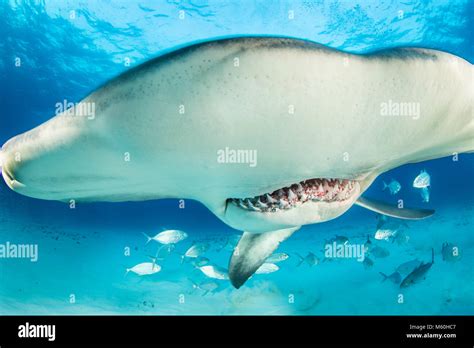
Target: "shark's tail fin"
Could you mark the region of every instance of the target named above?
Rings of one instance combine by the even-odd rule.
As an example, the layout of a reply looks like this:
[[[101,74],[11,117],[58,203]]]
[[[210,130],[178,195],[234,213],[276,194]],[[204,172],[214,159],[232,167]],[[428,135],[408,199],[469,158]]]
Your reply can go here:
[[[385,282],[388,278],[389,277],[385,274],[381,272],[378,273],[383,277],[382,283],[383,282]]]
[[[385,190],[388,186],[384,180],[383,182],[383,186],[382,190]]]

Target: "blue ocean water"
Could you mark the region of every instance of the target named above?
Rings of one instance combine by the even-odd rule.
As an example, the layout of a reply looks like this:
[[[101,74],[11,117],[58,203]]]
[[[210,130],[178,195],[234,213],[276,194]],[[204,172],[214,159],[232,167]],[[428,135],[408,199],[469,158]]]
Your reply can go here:
[[[180,255],[195,241],[208,241],[212,248],[204,255],[216,264],[226,268],[232,251],[232,236],[241,233],[225,225],[198,202],[188,201],[182,210],[177,199],[145,202],[79,204],[72,210],[67,204],[37,200],[15,194],[2,182],[0,186],[0,243],[38,244],[39,260],[0,258],[0,314],[293,314],[297,315],[364,314],[474,314],[473,196],[474,156],[461,154],[458,159],[447,158],[403,166],[379,176],[366,195],[396,204],[400,198],[408,205],[436,209],[435,217],[398,226],[409,239],[402,243],[374,239],[377,221],[374,213],[355,207],[338,219],[322,224],[306,226],[279,247],[279,251],[290,255],[277,272],[253,276],[242,289],[234,290],[227,280],[215,280],[219,288],[208,294],[192,285],[205,280],[205,276],[188,262],[181,264]],[[49,119],[55,113],[55,104],[64,100],[77,102],[108,80],[133,67],[174,48],[202,40],[243,35],[278,35],[305,39],[350,52],[367,53],[389,47],[410,46],[432,48],[448,51],[473,63],[474,51],[472,24],[473,1],[280,1],[184,1],[112,2],[50,1],[3,1],[0,5],[0,51],[1,103],[3,108],[0,118],[0,143]],[[298,266],[300,256],[312,252],[322,259],[323,243],[336,235],[344,235],[353,243],[364,243],[368,235],[372,236],[372,243],[389,250],[390,256],[373,259],[374,264],[367,268],[355,260],[337,260],[312,266],[305,263]],[[153,235],[165,228],[182,229],[190,235],[159,263],[163,269],[157,274],[141,277],[124,271],[156,254],[158,243],[147,243],[143,233]],[[382,282],[381,272],[389,274],[401,263],[417,258],[425,262],[430,260],[432,247],[435,251],[435,262],[424,281],[403,290],[389,281]],[[423,168],[430,173],[432,185],[429,203],[422,202],[420,191],[412,187],[413,180]],[[459,247],[461,257],[455,262],[442,261],[441,250],[444,241]],[[403,187],[397,195],[391,195],[382,187],[392,179],[398,180]]]

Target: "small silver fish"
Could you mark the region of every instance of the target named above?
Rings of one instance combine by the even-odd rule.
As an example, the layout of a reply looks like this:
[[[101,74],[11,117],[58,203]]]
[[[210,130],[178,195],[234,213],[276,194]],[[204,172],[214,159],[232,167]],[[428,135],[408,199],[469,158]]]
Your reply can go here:
[[[221,267],[212,265],[206,265],[204,266],[198,268],[202,271],[203,275],[204,274],[208,277],[214,279],[224,280],[228,280],[229,279],[228,270]]]
[[[186,254],[181,255],[181,263],[183,263],[186,257],[187,258],[196,258],[200,256],[206,252],[209,248],[210,247],[209,243],[203,242],[197,242],[199,243],[195,243],[184,253]]]
[[[161,232],[152,237],[148,236],[147,234],[143,233],[147,239],[147,244],[151,241],[153,240],[162,244],[166,245],[171,244],[175,244],[187,238],[188,236],[186,232],[179,230],[168,230]]]
[[[277,253],[270,255],[266,260],[266,262],[272,263],[276,263],[284,261],[288,259],[289,257],[289,255],[285,253]]]
[[[279,268],[276,264],[272,263],[266,263],[268,262],[264,263],[259,267],[255,273],[256,274],[267,274],[275,272],[279,270]]]
[[[318,259],[316,255],[309,251],[306,257],[302,257],[300,254],[296,253],[296,254],[300,260],[297,266],[299,266],[304,262],[305,262],[311,267],[315,265],[318,265],[320,260]]]
[[[383,190],[387,189],[388,188],[391,195],[395,195],[396,194],[400,191],[402,186],[401,185],[399,182],[393,179],[392,179],[389,184],[385,184],[387,183],[383,182]]]
[[[425,170],[421,170],[420,174],[414,179],[413,186],[415,188],[426,188],[430,186],[430,175]]]
[[[394,237],[396,235],[397,231],[398,230],[386,229],[378,229],[375,234],[374,238],[377,240],[383,240],[387,241]]]
[[[151,275],[156,273],[160,271],[162,267],[158,265],[154,262],[145,262],[136,265],[126,270],[126,273],[132,272],[140,276],[147,275]]]

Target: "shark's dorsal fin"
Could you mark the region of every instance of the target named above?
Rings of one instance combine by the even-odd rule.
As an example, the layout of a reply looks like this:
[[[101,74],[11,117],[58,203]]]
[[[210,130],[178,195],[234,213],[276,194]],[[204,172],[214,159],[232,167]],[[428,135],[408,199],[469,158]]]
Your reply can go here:
[[[399,208],[380,201],[369,199],[363,197],[359,197],[355,204],[378,213],[396,218],[414,220],[423,219],[428,217],[434,214],[434,210],[427,209],[409,208]]]
[[[285,240],[301,227],[292,227],[294,228],[283,229],[270,232],[260,233],[258,234],[254,233],[244,232],[232,255],[229,266],[229,277],[232,284],[235,288],[240,288],[247,280],[265,261],[277,248],[281,242]]]

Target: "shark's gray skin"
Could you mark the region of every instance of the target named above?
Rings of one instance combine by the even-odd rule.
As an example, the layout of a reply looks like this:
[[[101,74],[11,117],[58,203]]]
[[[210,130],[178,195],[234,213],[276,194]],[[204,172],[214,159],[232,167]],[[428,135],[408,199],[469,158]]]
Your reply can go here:
[[[73,112],[94,104],[95,117],[71,116],[65,112],[32,130],[8,141],[1,150],[2,174],[8,186],[19,193],[42,199],[68,201],[136,201],[165,198],[186,198],[200,201],[225,223],[244,232],[229,265],[230,279],[235,287],[240,287],[278,246],[302,225],[322,222],[338,217],[355,204],[392,216],[413,219],[429,216],[433,211],[398,209],[360,197],[379,174],[404,164],[474,151],[472,64],[445,52],[422,49],[395,49],[367,55],[347,54],[309,42],[291,39],[253,37],[214,41],[197,44],[168,53],[127,72],[103,86],[76,105]],[[230,149],[246,156],[254,155],[253,162],[242,156],[237,164],[232,157],[220,158],[221,153]],[[408,114],[407,104],[420,112]]]

